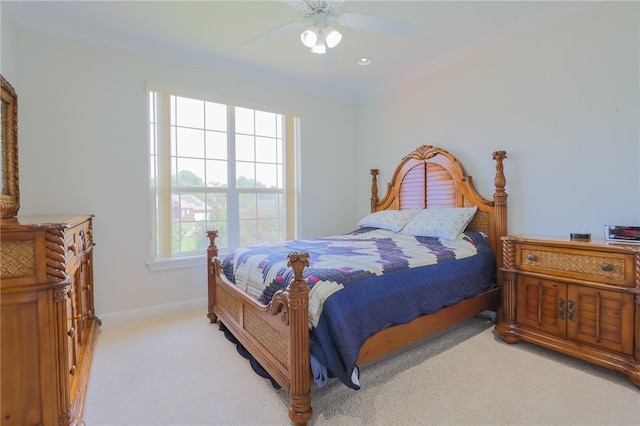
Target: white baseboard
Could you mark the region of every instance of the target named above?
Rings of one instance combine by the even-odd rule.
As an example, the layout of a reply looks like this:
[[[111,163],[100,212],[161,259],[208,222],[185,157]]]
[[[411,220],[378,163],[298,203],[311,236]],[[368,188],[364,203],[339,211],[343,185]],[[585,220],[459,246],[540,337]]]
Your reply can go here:
[[[102,328],[127,324],[143,320],[146,320],[172,314],[197,310],[207,310],[207,298],[201,298],[160,305],[152,306],[123,311],[97,315],[102,321]]]

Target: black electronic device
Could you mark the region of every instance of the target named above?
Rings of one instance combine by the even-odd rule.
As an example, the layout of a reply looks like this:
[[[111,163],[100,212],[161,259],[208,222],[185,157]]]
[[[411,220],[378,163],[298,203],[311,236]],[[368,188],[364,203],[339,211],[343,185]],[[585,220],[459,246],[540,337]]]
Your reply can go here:
[[[605,235],[605,240],[610,242],[614,242],[633,243],[640,244],[640,226],[632,226],[610,225],[605,225],[604,233]]]

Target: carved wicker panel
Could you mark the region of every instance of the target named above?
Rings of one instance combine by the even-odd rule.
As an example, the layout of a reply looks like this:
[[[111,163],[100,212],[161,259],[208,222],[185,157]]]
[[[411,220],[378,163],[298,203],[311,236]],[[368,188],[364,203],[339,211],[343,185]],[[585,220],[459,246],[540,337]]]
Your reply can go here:
[[[486,234],[486,235],[490,235],[489,228],[489,222],[490,218],[488,213],[477,211],[472,220],[467,227],[467,229],[482,232]],[[465,207],[468,207],[468,204],[465,203]]]
[[[552,252],[530,249],[523,249],[521,253],[520,264],[527,267],[534,268],[540,268],[559,271],[571,272],[624,281],[625,277],[625,264],[624,259],[566,253]],[[602,268],[605,263],[612,266],[611,270],[606,270]]]
[[[264,320],[254,313],[249,310],[245,310],[244,321],[244,328],[259,342],[285,367],[288,365],[288,347],[287,336],[282,334],[272,327]]]
[[[239,322],[239,303],[225,290],[220,287],[216,287],[216,304],[221,306],[235,321]]]
[[[35,273],[35,249],[33,240],[27,240],[23,241],[6,241],[1,242],[0,251],[0,276],[4,278],[31,275]]]

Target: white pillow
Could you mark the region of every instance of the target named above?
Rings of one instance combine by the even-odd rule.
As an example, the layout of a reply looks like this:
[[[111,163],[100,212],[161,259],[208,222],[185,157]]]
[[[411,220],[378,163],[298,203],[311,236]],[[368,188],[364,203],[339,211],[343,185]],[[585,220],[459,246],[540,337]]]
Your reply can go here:
[[[422,209],[402,230],[403,234],[418,236],[428,236],[442,238],[448,240],[456,240],[472,219],[477,210],[477,206],[469,208],[442,208]]]
[[[419,209],[408,209],[406,210],[385,210],[372,213],[368,215],[358,222],[358,227],[372,227],[390,230],[398,233],[412,219],[418,214]]]

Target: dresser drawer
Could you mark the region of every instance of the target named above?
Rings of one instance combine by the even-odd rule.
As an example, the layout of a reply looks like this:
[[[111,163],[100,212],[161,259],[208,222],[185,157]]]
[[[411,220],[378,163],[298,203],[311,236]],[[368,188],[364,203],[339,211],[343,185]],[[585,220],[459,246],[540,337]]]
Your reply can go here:
[[[564,248],[560,250],[554,247],[542,245],[521,243],[516,245],[515,265],[518,270],[537,272],[556,276],[590,280],[622,286],[634,286],[634,281],[634,255],[627,253],[609,252],[584,249],[574,249]]]
[[[64,231],[64,236],[66,251],[66,261],[67,269],[70,270],[74,269],[83,255],[90,250],[93,244],[90,226],[90,221],[85,221]]]

